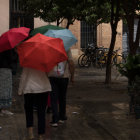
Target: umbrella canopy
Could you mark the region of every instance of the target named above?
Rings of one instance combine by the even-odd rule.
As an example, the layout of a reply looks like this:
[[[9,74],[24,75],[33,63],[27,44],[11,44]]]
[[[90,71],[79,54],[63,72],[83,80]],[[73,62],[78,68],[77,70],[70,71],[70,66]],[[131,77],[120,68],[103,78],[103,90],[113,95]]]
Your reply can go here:
[[[0,36],[0,52],[1,52],[14,48],[15,46],[26,38],[28,37],[30,29],[25,27],[21,27],[19,28],[13,28],[8,31],[4,33]]]
[[[65,29],[63,28],[58,26],[52,25],[45,25],[47,26],[42,26],[34,29],[34,30],[31,31],[30,35],[33,36],[38,33],[44,34],[46,32],[50,29],[57,30]]]
[[[48,30],[44,35],[51,37],[58,38],[62,39],[64,44],[65,50],[68,51],[70,47],[76,43],[77,41],[76,37],[73,35],[71,31],[67,29],[62,29],[64,30]]]
[[[17,47],[17,49],[19,57],[20,65],[24,67],[27,67],[36,69],[41,71],[48,72],[56,65],[60,62],[67,60],[67,56],[66,52],[64,48],[63,42],[61,39],[57,38],[46,37],[46,36],[39,33],[37,34],[26,41],[25,41]]]

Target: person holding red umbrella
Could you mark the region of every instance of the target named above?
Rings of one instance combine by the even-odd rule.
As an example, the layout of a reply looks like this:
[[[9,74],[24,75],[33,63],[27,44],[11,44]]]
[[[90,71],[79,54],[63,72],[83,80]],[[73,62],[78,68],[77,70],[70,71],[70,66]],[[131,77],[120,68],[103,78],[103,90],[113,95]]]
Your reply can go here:
[[[6,32],[1,35],[0,38],[0,111],[1,115],[5,114],[9,115],[13,115],[13,113],[5,109],[10,107],[12,102],[12,73],[13,75],[16,71],[17,57],[16,53],[13,48],[19,43],[27,37],[29,37],[28,36],[30,29],[25,27],[22,27],[18,28],[14,28],[10,29]]]
[[[24,94],[24,104],[26,120],[26,125],[28,133],[27,138],[26,136],[25,140],[33,140],[34,139],[33,128],[33,107],[36,106],[37,108],[38,126],[38,132],[39,140],[45,140],[43,139],[45,132],[45,117],[46,105],[47,105],[46,101],[48,97],[48,95],[51,90],[51,86],[46,72],[43,72],[35,69],[29,68],[25,68],[24,66],[20,81],[18,93],[20,95]]]
[[[23,70],[20,81],[18,93],[20,95],[24,94],[24,104],[26,119],[26,125],[28,132],[28,134],[27,139],[32,140],[34,139],[33,130],[33,106],[37,107],[38,126],[38,130],[39,140],[44,140],[45,128],[45,114],[47,102],[48,94],[52,89],[51,88],[50,82],[48,78],[47,73],[58,63],[62,61],[67,60],[67,55],[64,48],[63,41],[60,39],[53,38],[44,36],[45,35],[40,34],[36,34],[36,35],[32,37],[25,41],[17,47],[17,50],[19,57],[20,64],[23,68]]]

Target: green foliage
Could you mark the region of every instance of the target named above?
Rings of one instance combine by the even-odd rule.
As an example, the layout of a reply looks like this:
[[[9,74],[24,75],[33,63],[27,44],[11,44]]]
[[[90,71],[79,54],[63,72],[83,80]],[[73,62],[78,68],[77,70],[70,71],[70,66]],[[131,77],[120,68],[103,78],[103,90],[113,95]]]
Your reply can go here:
[[[135,97],[134,98],[135,105],[140,105],[140,76],[136,76],[135,79],[135,81],[132,81],[130,85],[130,83],[128,83],[128,93],[131,97]]]
[[[75,19],[85,21],[91,24],[96,23],[98,20],[98,23],[107,22],[109,22],[110,16],[110,5],[107,0],[70,0],[72,1],[66,0],[20,0],[21,4],[21,5],[25,5],[23,7],[24,12],[25,10],[26,12],[34,15],[34,17],[39,17],[45,21],[48,22],[60,21],[64,19],[67,19],[69,23],[67,24],[73,24],[73,23]]]
[[[58,9],[57,5],[55,3],[54,4],[52,0],[20,0],[21,5],[23,5],[23,10],[26,11],[27,15],[29,12],[29,14],[33,14],[34,17],[38,17],[44,20],[45,21],[50,22],[57,21],[55,20],[59,17],[59,13],[57,13],[57,9]]]
[[[140,54],[139,54],[132,56],[133,55],[129,55],[127,59],[126,63],[122,64],[118,64],[117,66],[119,71],[121,74],[121,75],[126,76],[131,83],[135,81],[137,76],[139,76],[140,78]]]
[[[34,15],[34,17],[39,17],[45,21],[47,22],[51,22],[58,21],[61,19],[68,19],[70,24],[72,24],[73,23],[75,19],[85,21],[91,24],[98,22],[98,24],[103,23],[107,23],[111,21],[111,3],[112,1],[115,5],[114,6],[114,12],[115,14],[116,6],[116,0],[70,0],[72,1],[66,0],[20,0],[23,10],[29,13]],[[140,10],[140,1],[138,0],[123,0],[122,2],[121,0],[120,11],[120,15],[118,15],[122,18],[125,17],[125,11],[130,14]]]
[[[117,65],[118,69],[121,74],[122,75],[127,77],[128,79],[128,94],[133,97],[135,97],[135,102],[136,104],[140,104],[140,54],[133,56],[129,55],[127,59],[127,62],[124,64],[119,64]]]
[[[126,16],[133,15],[140,15],[140,0],[124,0],[122,1],[121,2],[122,5],[120,6],[122,6],[125,13],[130,15],[126,15]]]
[[[110,21],[110,14],[111,10],[110,8],[111,6],[109,2],[105,0],[101,1],[102,0],[87,0],[85,4],[85,6],[83,10],[82,8],[81,15],[81,19],[79,20],[83,20],[90,24],[96,23],[97,21],[97,24],[104,23],[102,22],[107,23]]]

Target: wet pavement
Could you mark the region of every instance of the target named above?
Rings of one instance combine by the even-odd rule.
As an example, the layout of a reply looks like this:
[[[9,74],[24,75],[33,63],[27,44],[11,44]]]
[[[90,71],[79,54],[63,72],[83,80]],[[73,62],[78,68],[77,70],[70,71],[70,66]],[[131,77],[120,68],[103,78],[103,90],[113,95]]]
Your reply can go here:
[[[129,97],[127,94],[127,80],[123,77],[116,77],[118,74],[114,68],[113,70],[112,85],[109,87],[104,84],[105,74],[105,69],[101,70],[93,67],[85,69],[86,68],[80,68],[76,67],[75,83],[72,85],[70,84],[68,89],[67,104],[67,112],[68,120],[63,124],[59,124],[58,128],[53,128],[48,124],[51,120],[51,114],[46,114],[46,140],[140,140],[140,120],[136,120],[134,115],[128,115],[128,105]],[[26,135],[25,120],[23,105],[23,97],[17,96],[17,91],[19,80],[19,74],[13,77],[14,82],[13,85],[13,96],[15,100],[12,105],[11,110],[15,114],[12,116],[0,116],[0,126],[2,126],[2,130],[0,130],[0,140],[23,140],[24,136]],[[36,123],[37,125],[36,115],[35,116],[35,128],[34,130],[37,138],[37,129]]]

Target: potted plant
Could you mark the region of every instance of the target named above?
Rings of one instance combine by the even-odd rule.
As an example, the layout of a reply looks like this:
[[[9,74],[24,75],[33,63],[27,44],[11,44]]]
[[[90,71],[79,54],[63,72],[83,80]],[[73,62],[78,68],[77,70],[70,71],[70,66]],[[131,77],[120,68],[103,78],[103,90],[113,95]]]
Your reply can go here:
[[[130,101],[129,105],[130,111],[131,114],[134,110],[134,112],[136,116],[136,118],[140,118],[140,54],[137,54],[133,56],[129,55],[128,55],[126,63],[117,64],[118,72],[119,70],[120,74],[128,78],[128,93],[130,96]]]

